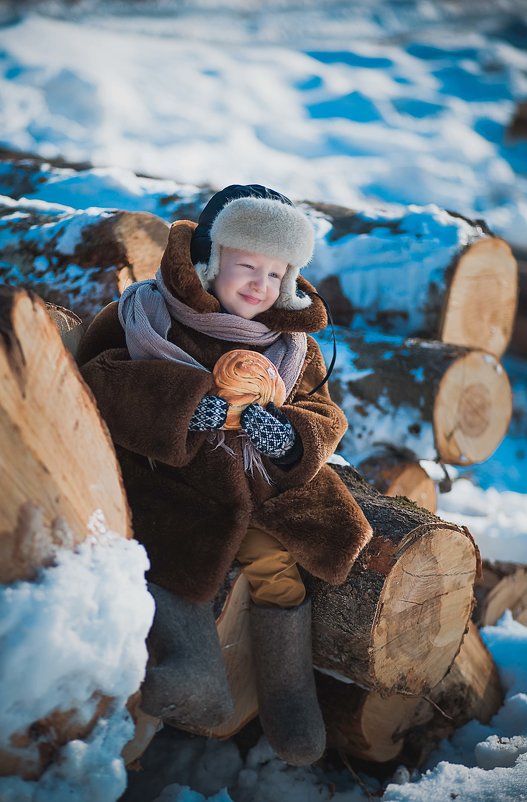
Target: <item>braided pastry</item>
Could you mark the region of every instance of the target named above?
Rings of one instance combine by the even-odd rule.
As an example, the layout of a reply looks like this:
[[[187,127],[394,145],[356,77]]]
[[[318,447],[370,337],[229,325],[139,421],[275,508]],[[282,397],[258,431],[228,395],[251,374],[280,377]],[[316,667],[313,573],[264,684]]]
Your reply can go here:
[[[267,357],[260,353],[243,349],[235,349],[224,354],[216,363],[213,370],[213,376],[215,384],[215,393],[229,403],[229,408],[223,429],[240,429],[240,416],[244,409],[252,403],[257,403],[264,407],[271,401],[279,408],[284,402],[286,395],[285,385],[276,367]]]

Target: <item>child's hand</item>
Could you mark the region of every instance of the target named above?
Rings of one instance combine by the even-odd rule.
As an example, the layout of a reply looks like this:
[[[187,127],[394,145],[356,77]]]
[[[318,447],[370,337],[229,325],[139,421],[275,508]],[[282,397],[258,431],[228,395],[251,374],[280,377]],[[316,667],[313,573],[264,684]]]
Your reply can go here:
[[[189,430],[194,431],[210,431],[220,429],[224,424],[227,416],[228,406],[228,402],[224,399],[218,396],[212,395],[205,395],[201,400],[191,418],[189,425]]]
[[[252,403],[241,413],[240,424],[257,450],[270,457],[277,458],[284,456],[293,448],[296,438],[295,430],[286,417],[274,404],[270,403],[264,408],[258,404]]]

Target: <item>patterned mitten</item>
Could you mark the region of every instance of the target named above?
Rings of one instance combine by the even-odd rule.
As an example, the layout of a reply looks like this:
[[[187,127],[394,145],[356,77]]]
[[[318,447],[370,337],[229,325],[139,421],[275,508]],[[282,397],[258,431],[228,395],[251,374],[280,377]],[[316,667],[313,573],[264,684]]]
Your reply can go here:
[[[189,430],[194,431],[208,431],[220,429],[224,424],[227,416],[228,406],[228,402],[224,399],[218,396],[210,395],[205,395],[201,400],[191,418],[189,425]]]
[[[271,403],[264,408],[254,402],[244,410],[240,419],[242,427],[257,450],[262,453],[272,458],[278,458],[284,456],[293,448],[296,438],[296,433],[293,427],[284,414]]]

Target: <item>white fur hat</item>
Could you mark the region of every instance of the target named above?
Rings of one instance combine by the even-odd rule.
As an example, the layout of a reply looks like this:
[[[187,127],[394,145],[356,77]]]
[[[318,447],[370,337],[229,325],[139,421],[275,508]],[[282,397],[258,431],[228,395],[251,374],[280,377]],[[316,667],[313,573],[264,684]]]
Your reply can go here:
[[[280,295],[275,303],[276,307],[286,309],[302,309],[311,305],[311,298],[296,287],[299,272],[311,259],[314,246],[314,231],[309,219],[286,198],[273,191],[268,191],[267,197],[252,194],[231,198],[222,206],[205,233],[210,243],[210,256],[208,260],[195,262],[195,268],[205,289],[209,289],[219,272],[221,246],[261,253],[289,264],[281,284]],[[240,187],[245,190],[250,188]]]

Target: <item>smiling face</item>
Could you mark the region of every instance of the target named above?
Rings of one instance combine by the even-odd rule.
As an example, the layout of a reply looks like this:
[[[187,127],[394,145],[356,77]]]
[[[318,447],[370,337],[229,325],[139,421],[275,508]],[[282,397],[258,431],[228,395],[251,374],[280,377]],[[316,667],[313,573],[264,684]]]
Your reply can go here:
[[[276,302],[280,293],[281,282],[287,269],[287,263],[258,253],[230,248],[222,246],[220,257],[220,269],[213,286],[215,295],[226,310],[248,320],[267,310]]]

